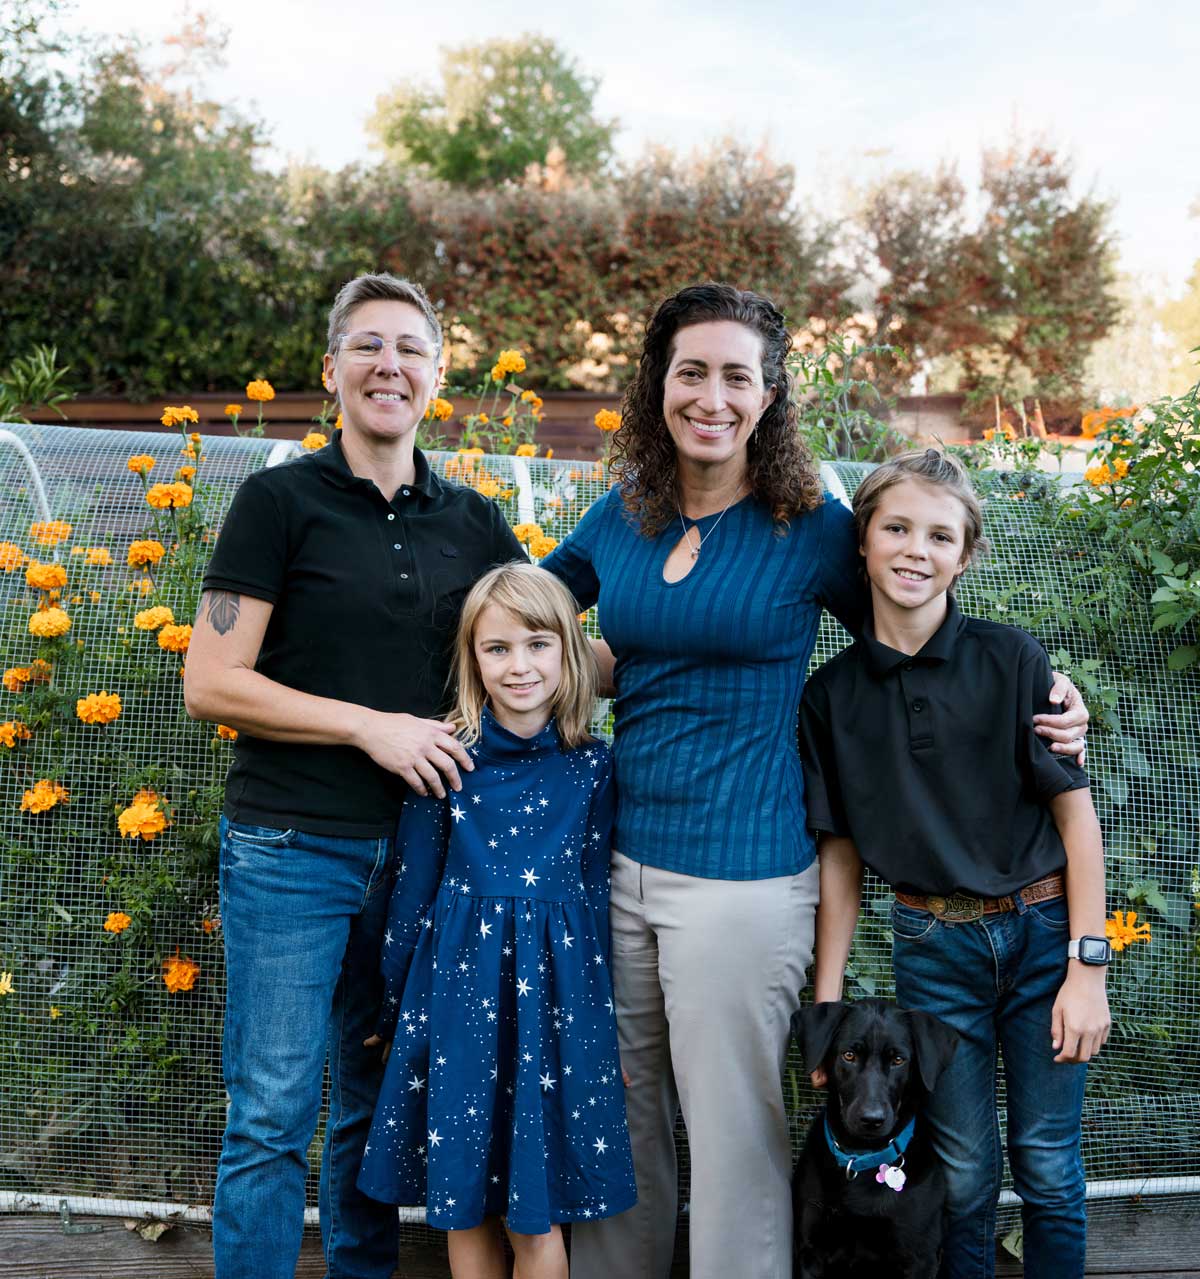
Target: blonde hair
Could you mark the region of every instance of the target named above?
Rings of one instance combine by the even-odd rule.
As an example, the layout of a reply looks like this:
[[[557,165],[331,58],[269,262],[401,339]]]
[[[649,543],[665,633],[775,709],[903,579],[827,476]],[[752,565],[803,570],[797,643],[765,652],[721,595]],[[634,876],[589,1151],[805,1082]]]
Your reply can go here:
[[[854,495],[852,507],[860,546],[865,545],[866,534],[871,519],[889,489],[906,480],[915,479],[937,488],[944,489],[959,500],[964,509],[964,569],[990,548],[983,531],[983,515],[981,505],[965,469],[958,459],[932,447],[900,454],[879,465],[865,477]]]
[[[490,604],[502,608],[531,630],[554,632],[562,642],[562,670],[560,683],[551,708],[564,747],[571,748],[592,740],[589,728],[597,693],[598,675],[594,656],[579,623],[575,601],[563,583],[552,574],[529,563],[512,562],[491,570],[475,583],[466,598],[459,623],[451,675],[456,688],[456,703],[451,717],[461,726],[459,736],[469,746],[479,739],[482,709],[488,700],[474,652],[474,634],[480,615]]]

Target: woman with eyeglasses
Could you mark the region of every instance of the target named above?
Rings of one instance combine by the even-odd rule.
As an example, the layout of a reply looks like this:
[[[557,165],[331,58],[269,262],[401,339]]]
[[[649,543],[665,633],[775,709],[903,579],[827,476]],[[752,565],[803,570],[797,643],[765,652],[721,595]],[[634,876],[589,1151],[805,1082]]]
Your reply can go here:
[[[316,1128],[326,1062],[332,1083],[320,1179],[321,1230],[329,1274],[385,1279],[393,1274],[398,1243],[396,1210],[363,1196],[355,1184],[383,1069],[378,1050],[363,1047],[375,1026],[380,1000],[379,959],[395,859],[394,834],[404,796],[460,790],[459,771],[474,765],[443,716],[452,640],[465,593],[490,566],[524,557],[499,508],[473,490],[442,483],[415,445],[416,431],[446,369],[440,322],[421,287],[386,274],[360,276],[341,289],[330,313],[324,381],[338,399],[344,427],[324,449],[250,476],[235,495],[209,567],[186,666],[185,697],[189,714],[239,730],[220,828],[220,890],[227,982],[223,1061],[230,1104],[212,1214],[216,1279],[292,1279],[302,1238],[308,1148]]]

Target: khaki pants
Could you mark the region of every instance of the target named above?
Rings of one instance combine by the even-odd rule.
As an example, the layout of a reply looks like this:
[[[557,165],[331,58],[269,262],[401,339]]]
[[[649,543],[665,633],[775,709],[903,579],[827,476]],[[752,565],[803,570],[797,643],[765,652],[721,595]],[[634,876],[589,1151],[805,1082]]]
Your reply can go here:
[[[644,866],[614,851],[611,896],[614,992],[622,1063],[631,1078],[626,1097],[638,1193],[638,1205],[615,1218],[572,1227],[572,1279],[668,1279],[679,1207],[673,1125],[681,1105],[687,1130],[691,1164],[690,1235],[691,1279],[791,1279],[790,1149],[781,1082],[790,1026],[812,955],[819,872],[816,865],[797,875],[756,881],[709,880]]]

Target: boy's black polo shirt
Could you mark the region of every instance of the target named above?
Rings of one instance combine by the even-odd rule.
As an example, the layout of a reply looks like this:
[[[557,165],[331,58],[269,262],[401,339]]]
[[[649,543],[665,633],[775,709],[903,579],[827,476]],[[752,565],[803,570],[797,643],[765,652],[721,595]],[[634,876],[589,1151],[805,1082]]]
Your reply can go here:
[[[1051,751],[1033,731],[1032,715],[1050,711],[1051,666],[1043,648],[1032,636],[1016,628],[962,615],[951,597],[945,622],[915,657],[900,653],[877,641],[869,622],[863,637],[817,671],[807,682],[799,719],[809,828],[853,838],[862,860],[897,890],[921,894],[1006,895],[1065,866],[1065,850],[1046,804],[1055,794],[1089,785],[1084,769]]]
[[[337,437],[325,448],[247,477],[234,497],[204,579],[204,589],[230,591],[266,600],[274,605],[255,669],[289,688],[386,711],[434,717],[448,710],[447,680],[455,630],[466,592],[488,567],[525,556],[497,506],[473,490],[443,482],[417,450],[415,482],[398,490],[389,503],[373,482],[352,474]],[[271,741],[240,734],[226,785],[225,814],[231,821],[353,837],[392,834],[407,786],[356,748]]]

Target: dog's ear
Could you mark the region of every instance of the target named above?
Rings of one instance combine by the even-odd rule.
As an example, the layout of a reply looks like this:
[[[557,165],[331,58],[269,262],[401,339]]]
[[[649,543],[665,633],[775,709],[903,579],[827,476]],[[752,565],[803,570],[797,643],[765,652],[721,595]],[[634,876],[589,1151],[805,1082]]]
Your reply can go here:
[[[938,1079],[950,1063],[958,1046],[959,1038],[958,1032],[931,1014],[916,1009],[906,1012],[910,1025],[919,1075],[926,1091],[931,1093]]]
[[[807,1068],[811,1071],[820,1066],[827,1056],[834,1038],[844,1018],[850,1012],[850,1006],[841,1001],[831,1001],[800,1008],[793,1016],[791,1024],[792,1033],[802,1051]]]

